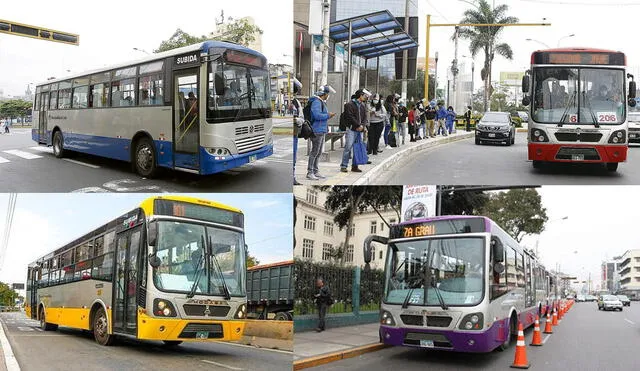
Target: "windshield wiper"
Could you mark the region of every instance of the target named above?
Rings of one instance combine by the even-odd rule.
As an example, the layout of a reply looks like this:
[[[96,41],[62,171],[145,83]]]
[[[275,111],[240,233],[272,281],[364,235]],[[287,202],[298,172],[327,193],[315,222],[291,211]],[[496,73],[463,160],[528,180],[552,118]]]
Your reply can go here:
[[[557,126],[560,127],[562,127],[566,118],[568,117],[568,111],[572,106],[572,104],[575,100],[577,93],[575,90],[572,95],[568,100],[567,105],[561,117],[560,121]]]
[[[231,297],[230,292],[227,285],[226,284],[223,273],[215,255],[212,248],[213,244],[212,243],[211,236],[209,236],[209,249],[211,252],[211,257],[212,257],[215,264],[221,280],[225,299],[229,300]]]
[[[431,285],[435,290],[436,294],[436,295],[438,299],[443,310],[447,310],[448,308],[441,294],[439,289],[432,280]]]
[[[195,295],[195,291],[198,285],[201,275],[201,273],[203,269],[201,268],[205,253],[201,251],[200,257],[199,257],[197,265],[197,269],[195,277],[194,282],[188,294],[187,293],[187,298],[191,298]],[[202,234],[201,237],[202,246],[204,246],[204,237]]]
[[[402,307],[404,309],[408,307],[408,303],[411,296],[415,288],[411,288],[407,294],[403,302]]]
[[[597,121],[597,118],[593,111],[591,107],[590,101],[591,100],[587,98],[586,94],[587,93],[583,91],[582,93],[583,97],[583,100],[585,103],[584,107],[588,108],[595,128],[599,128],[600,126]]]

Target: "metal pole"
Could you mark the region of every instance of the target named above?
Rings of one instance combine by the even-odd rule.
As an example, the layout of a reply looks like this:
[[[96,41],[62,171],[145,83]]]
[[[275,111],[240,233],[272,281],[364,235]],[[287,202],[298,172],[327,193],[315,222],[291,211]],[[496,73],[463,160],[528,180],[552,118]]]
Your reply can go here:
[[[438,100],[437,99],[437,94],[438,78],[437,80],[438,72],[438,52],[436,52],[435,55],[435,64],[434,83],[434,99]]]
[[[367,70],[368,64],[368,59],[365,59],[365,82],[364,86],[365,88],[367,87],[368,75],[368,68]]]
[[[315,70],[314,55],[316,51],[313,49],[315,48],[313,40],[313,35],[311,35],[311,41],[309,50],[310,60],[310,77],[309,92],[308,96],[311,97],[315,91],[317,91],[315,84],[316,74]]]
[[[288,80],[288,102],[290,106],[292,103],[291,95],[292,91],[291,86],[291,73],[289,72],[287,72]],[[288,107],[285,108],[288,109]]]
[[[452,68],[453,79],[452,86],[452,92],[453,96],[451,100],[454,111],[457,110],[456,104],[457,102],[456,96],[457,90],[456,81],[457,83],[457,70],[458,58],[457,60],[458,54],[458,35],[459,27],[455,27],[454,48],[454,58]]]
[[[440,186],[436,186],[437,196],[437,207],[436,216],[440,216],[441,214],[442,195],[442,187]]]
[[[471,89],[471,94],[470,105],[472,108],[473,111],[473,101],[474,83],[474,78],[475,74],[474,73],[475,65],[473,60],[472,62],[472,66]]]
[[[430,16],[428,13],[426,23],[426,37],[425,44],[426,48],[425,61],[424,96],[425,99],[428,103],[429,99],[428,97],[429,87],[429,50],[430,28]],[[437,63],[436,66],[437,69]]]
[[[323,5],[323,30],[322,53],[322,60],[321,81],[321,85],[326,85],[327,83],[328,64],[329,50],[329,37],[330,15],[331,0],[324,0]]]
[[[348,60],[347,67],[348,65],[347,77],[347,89],[346,93],[343,97],[349,97],[351,96],[351,92],[352,68],[352,52],[351,48],[352,36],[352,23],[350,20],[349,25],[348,50]]]
[[[408,50],[403,50],[403,64],[402,77],[401,92],[401,96],[406,102],[407,94],[407,90],[408,68]],[[405,0],[405,16],[404,20],[405,24],[405,33],[409,34],[409,0]]]
[[[379,76],[380,78],[379,69],[379,57],[376,57],[376,93],[380,92],[379,91]]]
[[[297,71],[298,78],[300,78],[301,70],[302,51],[302,47],[304,44],[303,32],[300,32],[300,42],[298,46],[299,46],[298,66],[298,73]],[[311,47],[313,46],[311,42],[310,48]]]

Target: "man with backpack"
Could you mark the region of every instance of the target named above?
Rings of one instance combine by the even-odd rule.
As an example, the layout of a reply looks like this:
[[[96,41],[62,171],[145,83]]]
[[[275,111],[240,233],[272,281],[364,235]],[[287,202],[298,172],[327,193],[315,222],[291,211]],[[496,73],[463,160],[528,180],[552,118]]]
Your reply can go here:
[[[316,281],[316,285],[318,289],[318,293],[314,295],[316,304],[318,308],[319,319],[318,326],[316,329],[317,333],[325,330],[325,319],[327,310],[329,306],[333,304],[333,300],[329,288],[324,284],[324,279],[319,277]]]
[[[355,162],[355,154],[352,155],[353,146],[357,139],[362,140],[362,133],[368,123],[368,111],[366,107],[366,101],[370,93],[365,89],[360,89],[353,94],[353,99],[344,105],[343,113],[341,123],[345,125],[346,132],[345,137],[346,138],[341,165],[341,172],[347,172],[349,158],[353,157],[351,172],[363,172]]]
[[[327,85],[321,87],[309,101],[303,110],[304,114],[305,120],[309,121],[316,137],[311,138],[311,148],[308,165],[307,178],[311,180],[325,179],[326,177],[319,173],[318,163],[320,158],[325,140],[325,136],[328,131],[328,120],[336,114],[328,111],[326,102],[329,97],[330,93],[335,93],[335,91],[331,86]]]

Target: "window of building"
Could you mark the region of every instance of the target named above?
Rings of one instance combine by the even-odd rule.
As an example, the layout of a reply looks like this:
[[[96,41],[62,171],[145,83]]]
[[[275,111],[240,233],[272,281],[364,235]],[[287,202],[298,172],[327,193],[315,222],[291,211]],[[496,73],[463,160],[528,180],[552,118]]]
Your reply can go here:
[[[333,246],[329,243],[323,243],[323,245],[322,260],[323,260],[327,261],[331,259],[332,247]]]
[[[379,259],[381,259],[382,261],[383,257],[383,250],[380,250],[379,253]]]
[[[305,215],[304,224],[304,229],[308,230],[315,231],[316,219],[315,217],[307,215]]]
[[[355,235],[355,225],[352,224],[349,228],[348,231],[349,236],[351,237]]]
[[[159,74],[152,75],[140,77],[139,82],[139,105],[143,106],[146,105],[163,105],[163,83],[162,76]]]
[[[382,232],[384,231],[384,227],[385,223],[383,222],[381,222],[380,225],[380,231]]]
[[[314,205],[317,204],[317,199],[318,193],[315,189],[307,188],[306,201]]]
[[[345,253],[344,260],[345,262],[349,263],[353,262],[353,254],[354,246],[353,244],[349,244],[347,248]]]
[[[377,222],[375,221],[371,221],[370,224],[370,234],[375,234],[377,231]]]
[[[312,259],[313,255],[314,241],[309,239],[303,239],[303,249],[302,254],[303,258]]]
[[[333,223],[326,220],[324,222],[324,234],[328,236],[333,236],[334,226],[334,224]]]

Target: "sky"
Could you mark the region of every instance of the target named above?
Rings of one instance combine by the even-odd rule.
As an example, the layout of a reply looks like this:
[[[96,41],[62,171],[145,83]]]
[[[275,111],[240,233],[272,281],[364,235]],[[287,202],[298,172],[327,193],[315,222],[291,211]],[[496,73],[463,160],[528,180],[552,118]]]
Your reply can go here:
[[[514,54],[513,60],[509,61],[500,56],[495,56],[492,77],[495,82],[498,78],[500,72],[523,72],[530,67],[530,56],[533,51],[546,48],[541,42],[553,48],[557,47],[558,43],[563,47],[589,47],[623,51],[627,56],[628,66],[640,66],[640,49],[636,48],[637,38],[632,26],[637,23],[637,16],[640,11],[640,1],[622,0],[495,0],[495,5],[505,4],[509,6],[508,15],[517,17],[521,23],[551,23],[551,26],[526,27],[528,26],[505,27],[502,32],[501,41],[510,45]],[[418,4],[420,17],[419,56],[425,57],[426,14],[432,14],[431,23],[458,23],[462,18],[464,10],[472,8],[469,4],[460,0],[439,1],[435,0],[408,0]],[[455,30],[451,27],[432,27],[430,38],[430,54],[433,58],[437,50],[439,54],[438,71],[439,86],[446,86],[446,71],[454,58],[454,49],[451,37]],[[480,71],[484,62],[483,52],[475,57],[475,89],[481,86]],[[459,40],[458,58],[460,62],[466,61],[469,67],[471,59],[462,57],[462,55],[470,56],[468,41]],[[525,41],[528,37],[539,41]],[[571,34],[576,34],[570,38],[562,38]],[[491,5],[493,0],[488,0]]]
[[[629,201],[637,197],[640,190],[640,186],[543,186],[537,189],[540,194],[549,219],[544,231],[539,236],[526,236],[521,244],[535,250],[537,240],[539,256],[547,269],[555,269],[558,263],[561,271],[576,277],[580,280],[587,280],[590,272],[593,284],[599,284],[601,276],[601,265],[603,261],[621,255],[627,250],[640,249],[640,237],[637,233],[640,216],[640,209],[631,207]]]
[[[31,194],[19,193],[17,197],[10,238],[0,269],[0,282],[25,282],[26,278],[27,265],[38,258],[135,208],[151,194]],[[263,193],[237,194],[188,194],[192,196],[218,202],[241,209],[245,215],[245,241],[249,247],[249,254],[257,258],[262,265],[292,259],[293,233],[293,207],[291,194]],[[0,194],[0,237],[4,234],[9,194]]]
[[[148,0],[133,1],[129,0],[113,0],[105,3],[88,6],[86,1],[72,0],[56,1],[34,0],[27,4],[10,0],[2,2],[2,19],[81,35],[80,46],[75,46],[0,33],[0,89],[4,90],[4,95],[23,95],[28,83],[37,84],[52,76],[59,77],[74,73],[146,57],[144,53],[132,49],[137,47],[150,53],[179,28],[192,35],[205,35],[215,30],[215,23],[223,8],[225,17],[241,18],[250,15],[262,30],[262,50],[270,63],[292,64],[292,32],[293,12],[292,0],[277,0],[271,1],[251,0],[231,1],[191,0],[187,2],[161,3]]]

